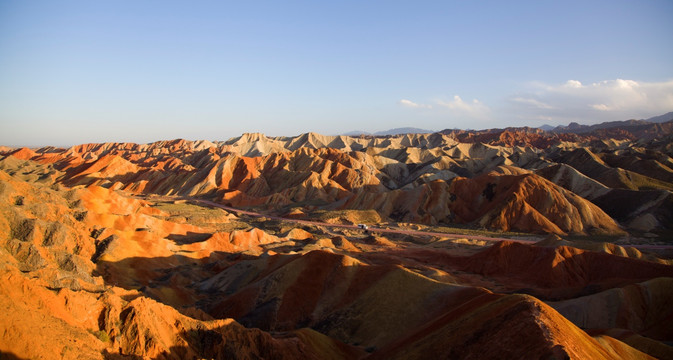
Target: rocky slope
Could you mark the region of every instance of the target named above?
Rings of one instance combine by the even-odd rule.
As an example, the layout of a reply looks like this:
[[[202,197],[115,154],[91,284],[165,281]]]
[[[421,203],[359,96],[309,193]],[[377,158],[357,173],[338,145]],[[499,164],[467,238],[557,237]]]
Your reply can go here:
[[[625,226],[641,232],[670,227],[671,214],[667,207],[673,189],[670,150],[659,151],[661,144],[654,141],[649,147],[636,147],[627,142],[591,141],[584,143],[561,141],[542,149],[528,142],[521,146],[503,146],[477,142],[458,142],[455,134],[422,134],[376,137],[325,136],[310,133],[292,138],[268,138],[261,134],[249,134],[221,143],[179,140],[142,144],[117,143],[80,145],[67,149],[14,149],[0,160],[0,168],[13,173],[22,161],[32,161],[52,167],[51,179],[66,186],[95,185],[137,194],[176,195],[205,198],[239,207],[259,207],[279,211],[288,206],[303,206],[307,209],[375,209],[383,218],[428,224],[457,223],[491,229],[513,231],[587,234],[593,232],[620,234]],[[611,199],[618,197],[637,203],[633,211],[623,215]],[[497,192],[497,209],[488,206]],[[489,140],[478,133],[474,139]],[[535,176],[531,172],[546,178],[549,182]],[[451,205],[456,198],[460,205]]]
[[[219,358],[405,358],[417,356],[479,357],[483,358],[545,356],[580,358],[647,358],[644,352],[665,353],[670,336],[657,321],[667,316],[662,305],[670,295],[666,283],[673,274],[672,266],[602,253],[588,252],[569,247],[548,248],[502,243],[467,257],[451,255],[452,245],[424,245],[350,234],[336,237],[317,228],[310,232],[296,228],[271,233],[256,227],[232,231],[220,230],[222,225],[241,220],[221,210],[197,211],[182,202],[162,208],[151,201],[131,198],[117,191],[93,185],[73,189],[40,181],[31,174],[57,171],[47,166],[33,164],[12,175],[0,171],[2,208],[0,305],[7,310],[0,314],[1,352],[23,358],[46,358],[58,353],[61,358],[103,358],[133,356],[163,359],[194,357]],[[644,340],[629,345],[608,334],[590,335],[579,328],[625,327]],[[620,295],[619,286],[639,288],[639,281],[663,277],[644,283],[660,292],[642,305],[634,295]],[[537,297],[569,299],[551,304],[560,314],[533,296],[501,294],[525,287]],[[617,303],[625,310],[601,315],[591,310],[603,301]],[[632,313],[626,323],[619,313]]]
[[[593,241],[593,237],[658,232],[660,243],[671,226],[671,176],[673,148],[665,136],[635,141],[601,137],[600,133],[556,134],[529,129],[508,129],[500,131],[460,132],[379,137],[324,136],[310,133],[295,137],[269,138],[261,134],[248,134],[223,142],[174,140],[145,144],[114,143],[81,145],[70,148],[4,149],[0,161],[0,314],[0,358],[136,358],[169,359],[196,358],[380,359],[397,358],[671,358],[673,335],[670,331],[673,267],[667,255]],[[405,233],[371,234],[352,228],[328,227],[332,223],[400,224],[407,230],[424,224],[533,233],[588,236],[586,243],[551,237],[535,245]],[[267,218],[210,207],[194,198],[266,212]],[[297,219],[312,218],[323,222],[289,222],[273,215]]]
[[[326,337],[309,329],[296,329],[278,338],[257,329],[249,329],[228,318],[215,319],[195,308],[182,308],[182,313],[165,304],[152,300],[134,287],[157,275],[147,264],[134,268],[116,268],[116,275],[101,268],[101,263],[132,257],[139,254],[157,256],[185,251],[168,245],[162,237],[194,230],[193,226],[162,221],[154,216],[162,215],[140,201],[122,197],[104,188],[91,187],[86,189],[61,191],[19,180],[0,171],[1,222],[0,251],[0,305],[5,310],[0,313],[0,351],[24,358],[107,358],[113,354],[164,359],[179,359],[195,357],[220,358],[355,358],[363,351]],[[139,226],[151,227],[153,234],[143,234]],[[218,247],[211,245],[208,254]],[[198,253],[189,259],[198,259]]]

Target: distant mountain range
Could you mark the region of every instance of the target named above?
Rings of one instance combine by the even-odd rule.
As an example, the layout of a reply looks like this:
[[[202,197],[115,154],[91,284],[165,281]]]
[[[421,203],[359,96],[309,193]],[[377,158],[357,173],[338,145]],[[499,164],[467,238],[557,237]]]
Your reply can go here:
[[[648,119],[644,120],[646,121],[656,123],[660,123],[667,122],[673,120],[673,112],[668,112],[668,113],[658,116],[652,117]]]
[[[351,136],[365,135],[382,136],[394,135],[405,134],[418,134],[433,133],[436,131],[430,130],[411,127],[403,127],[401,128],[396,128],[388,130],[375,132],[376,133],[371,133],[364,131],[353,131],[342,134],[342,135]]]
[[[566,126],[562,125],[554,126],[545,124],[537,128],[545,131],[562,132],[585,133],[597,130],[618,127],[626,127],[658,123],[664,123],[673,120],[673,112],[668,112],[668,113],[646,119],[641,119],[639,120],[633,119],[621,121],[613,121],[592,125],[583,125],[576,122],[572,122]]]
[[[633,119],[621,121],[616,121],[604,122],[599,124],[589,125],[585,125],[573,122],[567,125],[553,125],[545,124],[536,128],[544,131],[558,133],[573,133],[578,134],[589,133],[594,131],[615,128],[625,128],[632,129],[635,127],[646,127],[653,124],[659,124],[673,121],[673,111],[668,113],[646,119],[637,120]],[[340,134],[346,136],[358,136],[362,135],[373,136],[388,136],[404,134],[423,134],[434,133],[438,131],[412,127],[401,127],[372,133],[358,130]],[[450,130],[468,130],[466,129],[445,129],[440,132],[446,133]]]

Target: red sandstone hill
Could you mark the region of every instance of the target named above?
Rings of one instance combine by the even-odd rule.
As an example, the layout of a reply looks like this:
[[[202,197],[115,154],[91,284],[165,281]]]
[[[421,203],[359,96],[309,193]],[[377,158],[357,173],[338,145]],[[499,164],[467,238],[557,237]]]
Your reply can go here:
[[[0,306],[5,310],[0,313],[0,351],[3,355],[29,358],[102,359],[111,356],[131,356],[165,359],[180,359],[194,357],[217,358],[285,358],[289,359],[348,358],[359,357],[364,351],[334,340],[310,329],[295,329],[281,336],[243,327],[232,319],[215,319],[194,308],[178,311],[170,306],[150,299],[140,291],[123,289],[119,285],[141,282],[154,273],[147,265],[133,269],[118,269],[124,277],[112,282],[101,277],[93,261],[112,260],[140,253],[151,256],[173,251],[161,238],[168,233],[185,231],[180,225],[153,218],[161,215],[141,201],[121,197],[106,189],[94,187],[79,191],[69,190],[61,191],[37,184],[25,182],[0,171]],[[136,230],[141,226],[150,226],[152,234]]]
[[[673,167],[670,125],[627,124],[621,128],[602,127],[579,133],[551,133],[522,128],[375,137],[326,136],[310,133],[294,137],[270,137],[252,133],[222,142],[173,140],[144,144],[121,143],[87,144],[67,148],[0,149],[0,353],[0,357],[35,358],[286,358],[290,359],[417,358],[665,358],[673,353],[670,319],[672,269],[669,258],[612,245],[584,246],[601,252],[582,250],[572,240],[546,241],[546,247],[448,238],[421,238],[413,236],[367,236],[359,231],[249,218],[180,201],[149,196],[177,194],[300,217],[321,213],[332,222],[398,221],[537,233],[576,234],[624,234],[623,229],[652,237],[673,224],[670,211]]]
[[[8,154],[18,159],[24,160],[28,160],[34,158],[32,157],[38,156],[36,152],[30,149],[24,147],[19,149],[11,151]]]
[[[578,225],[560,225],[551,214],[536,214],[540,209],[529,200],[526,207],[516,200],[506,212],[527,213],[523,217],[513,214],[500,219],[469,216],[464,209],[444,209],[434,201],[432,209],[423,209],[424,196],[443,196],[435,192],[442,186],[430,183],[437,181],[449,184],[459,177],[473,179],[494,170],[520,174],[534,171],[591,202],[604,193],[599,187],[635,190],[634,194],[619,193],[620,199],[627,195],[629,203],[638,202],[640,192],[655,189],[673,191],[673,163],[670,144],[663,140],[634,140],[597,133],[547,132],[529,128],[508,128],[477,131],[453,131],[431,134],[410,134],[382,137],[327,136],[309,133],[294,137],[267,137],[262,134],[247,134],[222,142],[174,140],[143,144],[122,143],[86,144],[64,149],[52,148],[7,150],[6,157],[49,164],[63,173],[57,181],[66,185],[98,185],[135,193],[198,196],[238,206],[268,206],[276,208],[292,204],[343,208],[376,209],[385,216],[427,223],[458,221],[498,229],[564,233],[571,232],[585,233],[594,227],[611,232],[594,210],[578,217],[584,222]],[[670,227],[669,213],[656,204],[643,211],[616,217],[620,225],[638,231],[647,231]],[[609,195],[600,200],[601,209],[612,216],[618,212]],[[656,133],[655,139],[665,139],[667,124],[646,127]],[[559,205],[559,209],[591,210],[575,201]],[[634,125],[628,122],[597,127],[602,130]],[[583,175],[597,183],[586,188],[588,181],[576,181]],[[580,173],[575,175],[565,168],[560,169],[558,164],[566,164]],[[417,204],[412,210],[405,203]]]
[[[464,222],[478,221],[481,226],[508,231],[541,232],[562,234],[570,232],[577,233],[599,232],[610,233],[621,233],[619,226],[602,210],[590,202],[534,174],[512,175],[486,174],[473,179],[457,178],[451,184],[450,192],[455,199],[451,203],[450,207],[457,220]]]
[[[590,140],[590,137],[573,134],[559,133],[559,134],[547,132],[540,129],[524,127],[520,128],[492,129],[476,131],[454,130],[444,130],[440,133],[456,138],[458,141],[466,143],[483,143],[491,145],[504,146],[531,146],[540,149],[545,149],[558,144],[564,141],[574,141],[574,142]]]
[[[88,149],[97,156],[90,160],[82,160],[86,157],[68,155],[62,158],[33,156],[38,161],[49,163],[64,172],[59,181],[67,185],[103,186],[135,193],[203,197],[240,207],[253,206],[281,207],[292,204],[308,204],[345,209],[374,209],[384,216],[399,220],[425,223],[454,222],[507,231],[544,232],[561,234],[598,232],[618,234],[622,232],[617,224],[599,208],[577,195],[515,166],[497,167],[506,174],[491,173],[471,178],[457,177],[447,168],[461,166],[455,161],[443,163],[448,154],[436,151],[431,155],[406,151],[402,154],[386,152],[380,155],[323,148],[314,150],[303,147],[291,152],[281,152],[259,157],[250,157],[218,152],[214,147],[196,151],[205,145],[181,141],[164,144],[153,144],[146,150],[159,155],[140,157],[124,151],[140,151],[136,145],[115,144],[72,149],[66,153],[80,153]],[[502,149],[472,145],[464,148],[458,147],[452,153],[466,166],[474,170],[508,162]],[[517,156],[518,161],[530,162],[535,153]],[[176,151],[167,155],[159,145]],[[424,161],[432,165],[416,166],[416,161]],[[496,158],[492,165],[487,165],[486,159]],[[184,153],[181,159],[173,156]],[[393,156],[395,160],[383,156]]]
[[[673,277],[673,267],[666,265],[604,253],[588,251],[566,246],[561,246],[554,248],[544,248],[511,242],[500,242],[486,250],[469,258],[461,259],[463,268],[473,272],[492,277],[501,277],[512,283],[519,282],[522,287],[555,289],[562,289],[566,288],[580,291],[590,284],[595,288],[601,288],[601,283],[607,287],[613,287],[619,284],[631,283],[661,276]]]
[[[423,245],[406,240],[367,237],[347,232],[337,236],[319,227],[274,229],[272,222],[253,222],[219,210],[177,202],[161,207],[151,200],[132,198],[129,193],[94,185],[68,187],[52,179],[67,178],[69,169],[11,158],[0,160],[0,165],[12,172],[0,171],[0,307],[7,310],[0,313],[0,352],[21,358],[57,357],[78,358],[142,357],[164,359],[194,358],[403,358],[416,357],[503,358],[547,357],[568,358],[650,358],[643,352],[666,353],[667,334],[652,317],[669,315],[661,305],[668,298],[666,286],[647,285],[653,300],[638,302],[630,296],[613,296],[599,291],[626,288],[642,281],[671,275],[671,266],[607,254],[587,252],[571,247],[548,248],[502,243],[468,256],[455,255],[439,241]],[[349,184],[348,175],[366,170],[358,156],[332,151],[304,150],[301,154],[287,153],[263,164],[258,158],[237,159],[245,174],[298,167],[325,174],[330,182]],[[646,341],[629,345],[607,334],[592,335],[577,326],[602,326],[617,314],[586,323],[580,314],[593,310],[595,299],[619,304],[619,309],[633,309],[624,324]],[[118,155],[106,154],[97,160],[78,163],[80,179],[97,183],[110,174],[118,180],[130,175],[123,169],[134,161],[118,161]],[[506,199],[514,195],[506,192],[535,175],[490,175],[472,180],[481,185],[497,182],[490,190]],[[532,295],[507,294],[525,286],[542,295],[562,296],[575,304],[552,304],[569,315],[576,324]],[[395,190],[417,200],[419,192],[434,186],[451,201],[448,183],[439,180],[411,190]],[[648,309],[648,316],[637,315],[642,304]],[[294,183],[278,183],[278,188],[292,188]],[[576,294],[596,296],[585,301]],[[486,200],[492,193],[479,189]],[[637,327],[638,318],[647,326]],[[445,204],[442,200],[427,209]]]
[[[399,221],[430,223],[448,222],[475,224],[479,226],[498,230],[563,234],[570,233],[600,233],[619,234],[623,233],[618,224],[597,206],[575,194],[560,187],[534,174],[512,175],[502,175],[490,173],[472,179],[456,178],[449,184],[442,181],[435,181],[410,190],[396,190],[381,195],[376,193],[366,192],[359,193],[347,199],[342,208],[354,209],[373,208],[383,215]]]
[[[440,358],[483,359],[522,358],[557,359],[647,359],[652,357],[611,338],[592,338],[557,313],[547,305],[535,298],[519,295],[512,295],[493,300],[476,299],[429,323],[421,329],[401,342],[373,353],[370,359],[403,359],[423,357]]]

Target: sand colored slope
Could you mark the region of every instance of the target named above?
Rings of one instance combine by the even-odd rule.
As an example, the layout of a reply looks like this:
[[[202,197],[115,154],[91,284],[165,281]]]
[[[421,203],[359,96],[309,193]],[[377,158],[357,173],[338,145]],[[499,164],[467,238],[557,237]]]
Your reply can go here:
[[[673,183],[673,161],[670,156],[660,152],[654,153],[641,149],[633,149],[631,148],[626,151],[619,153],[614,153],[608,152],[603,155],[603,160],[610,166],[615,168],[617,167],[653,178],[665,181],[669,183]]]
[[[662,180],[657,179],[624,169],[610,167],[601,159],[595,154],[588,149],[583,148],[579,148],[563,155],[557,161],[568,164],[587,176],[611,188],[636,190],[641,189],[655,188],[666,189],[673,189],[673,185]]]
[[[403,189],[391,191],[381,194],[373,192],[360,192],[347,199],[341,207],[345,209],[374,209],[384,216],[390,217],[397,221],[429,223],[446,222],[469,223],[496,230],[565,234],[570,233],[586,234],[593,233],[623,234],[624,232],[615,221],[597,206],[575,194],[537,175],[524,172],[514,175],[503,175],[494,172],[471,179],[467,178],[455,178],[449,185],[446,181],[437,180],[409,190]]]
[[[650,188],[673,189],[667,181],[672,164],[665,146],[655,142],[645,143],[618,141],[596,135],[548,134],[535,129],[521,128],[439,134],[408,134],[384,137],[325,136],[320,134],[308,133],[293,137],[268,137],[262,134],[246,134],[224,142],[190,141],[180,139],[143,144],[123,143],[85,144],[68,148],[19,149],[5,158],[28,159],[52,165],[53,169],[64,173],[34,174],[69,185],[96,185],[138,194],[180,195],[206,198],[241,207],[255,206],[276,209],[295,204],[333,209],[373,209],[396,220],[428,223],[449,222],[467,223],[493,229],[561,233],[620,232],[613,224],[589,204],[533,178],[521,182],[529,189],[512,195],[517,199],[504,199],[501,208],[493,210],[478,201],[478,193],[470,192],[483,184],[461,187],[458,196],[474,198],[467,201],[478,209],[441,207],[435,198],[444,196],[435,192],[440,186],[430,184],[437,181],[449,184],[477,181],[486,173],[494,171],[502,175],[521,175],[534,170],[553,182],[585,199],[600,199],[602,210],[624,225],[643,232],[666,227],[670,216],[662,205],[627,216],[617,216],[621,208],[610,201],[606,187],[633,190],[626,197],[636,199]],[[547,191],[554,199],[543,201],[540,191]],[[432,210],[422,208],[432,201]]]
[[[566,164],[555,164],[536,171],[535,173],[560,186],[578,195],[590,200],[605,194],[609,192],[610,188],[588,177]]]
[[[637,334],[631,331],[622,329],[608,329],[606,330],[595,330],[589,331],[596,337],[602,335],[606,335],[614,339],[616,339],[657,359],[673,359],[673,347],[663,343]]]
[[[17,261],[16,267],[24,272],[37,274],[55,288],[66,287],[74,289],[87,289],[94,292],[102,286],[102,279],[90,276],[93,266],[88,259],[95,253],[95,247],[88,237],[88,228],[84,222],[86,210],[72,201],[72,192],[59,192],[44,186],[23,182],[0,171],[0,236],[0,246],[10,259]]]
[[[0,351],[11,353],[21,358],[50,358],[54,356],[65,359],[103,359],[107,353],[152,358],[179,359],[195,357],[224,359],[229,358],[256,358],[308,359],[329,358],[340,359],[357,357],[361,351],[307,329],[287,334],[277,339],[259,329],[247,329],[230,319],[204,321],[183,315],[172,308],[142,296],[128,302],[121,299],[120,295],[127,297],[134,294],[124,294],[122,290],[112,289],[103,294],[62,290],[56,294],[34,279],[25,279],[18,271],[4,270],[0,274],[0,303],[5,310],[0,315]],[[34,345],[37,340],[41,346]]]
[[[6,156],[0,160],[0,169],[16,179],[33,183],[52,184],[62,177],[64,175],[60,170],[55,169],[53,165],[44,165],[34,161],[28,160],[22,160],[12,156]]]
[[[3,355],[24,358],[100,359],[119,356],[172,359],[193,358],[305,358],[309,359],[328,358],[341,359],[359,357],[362,351],[309,329],[299,329],[276,338],[260,330],[245,328],[231,319],[212,320],[209,316],[195,309],[181,308],[186,315],[167,305],[145,297],[143,293],[114,286],[114,282],[104,282],[98,266],[92,260],[118,259],[141,253],[155,258],[171,248],[161,241],[161,234],[179,231],[178,224],[157,220],[153,215],[162,215],[142,201],[124,197],[108,189],[97,187],[77,190],[59,191],[19,180],[0,171],[1,222],[0,243],[0,337],[0,351]],[[132,289],[157,276],[153,267],[168,265],[159,258],[158,262],[137,263],[118,274],[118,283]],[[107,233],[121,240],[117,250],[98,254],[97,238]],[[300,238],[306,235],[295,231],[288,233],[287,238]],[[178,296],[184,284],[172,283]],[[140,225],[146,230],[130,230]],[[183,296],[183,301],[196,301]],[[256,239],[265,237],[258,233]]]
[[[349,234],[328,237],[319,230],[284,229],[273,235],[260,229],[216,232],[214,224],[201,220],[198,226],[187,222],[188,212],[178,219],[152,206],[151,202],[130,197],[124,192],[98,186],[64,189],[0,172],[0,306],[9,311],[0,313],[0,351],[24,358],[37,358],[55,354],[63,358],[100,358],[124,355],[151,358],[349,358],[468,357],[478,354],[482,357],[567,356],[571,358],[648,358],[606,333],[592,337],[531,296],[497,294],[469,283],[495,284],[502,289],[530,288],[542,295],[571,297],[588,290],[596,292],[664,275],[670,277],[670,266],[565,247],[543,248],[506,243],[467,257],[453,256],[440,247],[424,247],[409,241]],[[301,149],[292,157],[277,156],[268,169],[250,158],[237,157],[244,173],[282,168],[325,175],[337,184],[354,169],[367,170],[369,155]],[[653,321],[650,313],[666,318],[666,283],[607,301],[618,303],[629,327],[641,320],[649,326],[642,333],[648,336],[667,334],[663,322]],[[393,209],[422,209],[418,216],[439,216],[451,200],[448,183],[436,181],[409,191],[398,190]],[[632,302],[631,298],[655,293],[650,302]],[[186,143],[173,142],[162,145],[179,151]],[[101,151],[99,159],[109,159],[111,147]],[[445,195],[428,201],[428,192]],[[434,278],[423,276],[434,271]],[[227,222],[230,217],[216,217]]]
[[[11,353],[20,358],[46,358],[79,359],[84,357],[91,359],[104,359],[102,352],[107,346],[89,331],[98,330],[96,318],[102,308],[95,296],[74,294],[64,289],[57,294],[47,288],[47,284],[35,279],[27,279],[15,268],[4,267],[0,272],[0,306],[4,309],[0,313],[0,352]]]
[[[137,193],[148,192],[163,194],[182,194],[192,196],[211,196],[242,205],[272,202],[288,203],[292,201],[317,200],[334,201],[347,195],[351,191],[366,186],[381,186],[376,171],[368,162],[365,155],[361,153],[350,154],[328,149],[312,150],[302,148],[291,154],[277,153],[263,157],[243,157],[231,154],[223,157],[212,157],[213,162],[203,164],[202,168],[193,168],[190,175],[185,167],[175,172],[164,162],[153,168],[129,168],[134,164],[111,155],[107,155],[68,170],[68,182],[73,184],[104,185]]]
[[[120,286],[135,289],[152,285],[154,279],[174,268],[206,261],[212,261],[229,253],[245,252],[253,254],[260,254],[265,251],[264,245],[292,241],[305,241],[313,236],[299,230],[289,232],[285,237],[279,238],[256,228],[246,231],[223,232],[186,223],[178,223],[166,220],[161,211],[148,206],[147,202],[122,196],[115,191],[94,186],[79,191],[82,203],[88,210],[86,222],[94,229],[95,238],[91,240],[95,247],[95,253],[90,257],[97,263],[97,271],[104,275],[106,281]],[[180,288],[176,289],[165,289],[165,293],[158,292],[152,293],[158,298],[172,304],[192,304],[197,298],[193,293]],[[177,271],[174,281],[183,281],[179,278],[184,275],[183,279],[187,279],[191,276]]]
[[[449,207],[457,217],[464,222],[478,221],[483,226],[507,231],[512,230],[531,232],[538,231],[561,234],[569,232],[584,233],[592,231],[612,233],[621,233],[619,226],[601,209],[581,197],[558,186],[543,178],[533,174],[515,175],[506,175],[486,174],[474,179],[459,178],[452,181],[450,191],[456,198]]]

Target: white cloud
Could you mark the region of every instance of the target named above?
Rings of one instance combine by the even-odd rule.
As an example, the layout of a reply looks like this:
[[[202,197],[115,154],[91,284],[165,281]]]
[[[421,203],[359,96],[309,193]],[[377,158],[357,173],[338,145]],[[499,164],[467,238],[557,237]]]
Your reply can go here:
[[[432,121],[435,123],[434,127],[449,127],[461,126],[467,128],[475,128],[490,125],[491,117],[491,112],[488,106],[476,99],[469,101],[465,101],[458,95],[454,95],[452,99],[448,100],[445,98],[437,98],[418,103],[408,99],[402,99],[398,101],[399,105],[412,109],[423,109],[422,114],[426,121]],[[468,121],[469,125],[463,123]]]
[[[673,94],[673,81],[658,83],[649,83],[630,80],[617,79],[602,81],[588,85],[572,86],[566,86],[570,81],[563,86],[552,87],[544,96],[552,101],[560,102],[572,108],[583,107],[603,111],[641,111],[646,112],[670,111],[673,107],[673,102],[670,98]]]
[[[594,104],[590,106],[596,110],[603,111],[607,111],[612,110],[607,105],[603,104]]]
[[[455,94],[454,99],[450,101],[436,100],[437,105],[446,108],[450,110],[458,115],[466,116],[474,118],[483,118],[487,116],[489,112],[489,108],[485,105],[474,98],[471,102],[464,102],[461,97]]]
[[[564,87],[569,88],[573,88],[578,89],[583,87],[582,83],[580,81],[574,80],[568,80],[564,85]]]
[[[624,120],[634,118],[645,118],[662,114],[673,110],[673,80],[662,82],[646,82],[623,79],[615,79],[586,84],[576,80],[569,80],[563,84],[552,85],[536,82],[525,92],[509,99],[513,113],[532,120],[543,118],[551,118],[557,123],[562,124],[572,121],[576,121],[584,123],[595,123],[603,121]]]
[[[535,99],[531,98],[516,97],[512,99],[512,101],[524,104],[527,104],[533,107],[541,109],[553,109],[553,107],[552,106]]]
[[[618,79],[614,81],[614,85],[616,88],[625,89],[630,89],[639,87],[639,85],[636,81],[630,80],[628,80]],[[609,84],[609,82],[604,81],[603,84]]]
[[[428,109],[432,108],[432,106],[427,104],[419,104],[407,99],[402,99],[398,102],[402,105],[406,107],[415,108],[424,108]]]

